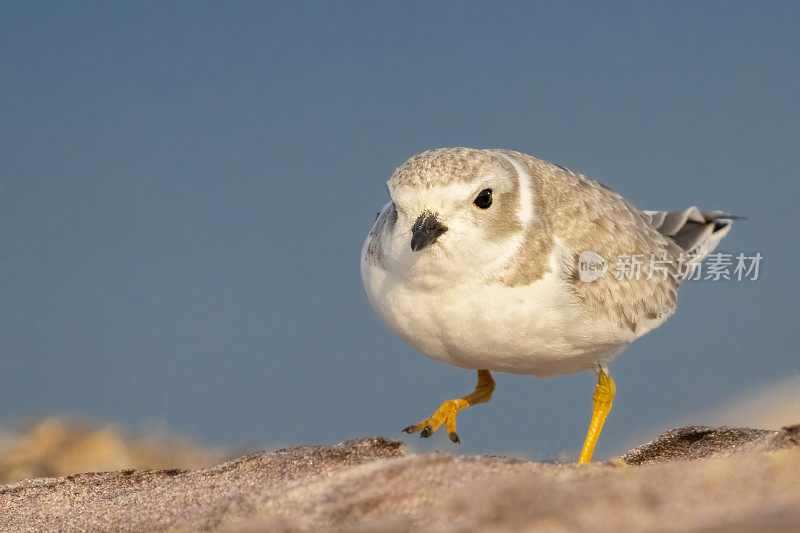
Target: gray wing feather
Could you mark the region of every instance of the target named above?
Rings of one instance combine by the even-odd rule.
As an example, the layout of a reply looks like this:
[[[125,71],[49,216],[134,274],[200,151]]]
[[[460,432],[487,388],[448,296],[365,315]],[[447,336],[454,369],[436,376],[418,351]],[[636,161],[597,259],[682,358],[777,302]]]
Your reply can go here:
[[[714,249],[720,241],[730,230],[733,220],[740,218],[720,211],[702,212],[697,207],[693,206],[683,210],[669,212],[663,211],[641,211],[652,227],[662,234],[670,238],[686,252],[696,254],[700,258],[704,257]]]

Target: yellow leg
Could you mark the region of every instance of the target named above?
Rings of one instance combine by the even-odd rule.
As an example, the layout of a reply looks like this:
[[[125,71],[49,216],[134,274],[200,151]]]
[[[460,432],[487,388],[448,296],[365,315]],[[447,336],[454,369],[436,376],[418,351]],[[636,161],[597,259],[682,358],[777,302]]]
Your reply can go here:
[[[615,392],[615,384],[611,378],[602,367],[598,367],[598,383],[593,396],[593,411],[590,425],[584,445],[580,454],[579,463],[581,464],[590,463],[594,449],[606,418],[611,409]]]
[[[495,385],[489,370],[478,370],[478,382],[474,392],[462,398],[458,399],[445,401],[431,416],[420,422],[401,430],[410,434],[421,431],[420,437],[426,438],[431,435],[444,423],[448,432],[450,440],[454,442],[460,442],[456,429],[456,419],[459,411],[477,404],[488,402],[491,398]]]

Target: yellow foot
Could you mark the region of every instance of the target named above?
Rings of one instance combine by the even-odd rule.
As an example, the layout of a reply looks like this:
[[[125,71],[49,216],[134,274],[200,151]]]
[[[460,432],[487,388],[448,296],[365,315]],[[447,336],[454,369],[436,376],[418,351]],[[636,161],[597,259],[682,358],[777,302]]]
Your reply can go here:
[[[615,385],[613,381],[601,365],[598,369],[598,383],[593,398],[593,411],[587,436],[579,457],[579,464],[585,464],[590,462],[599,436],[605,420],[611,409],[615,393]]]
[[[474,392],[463,398],[445,401],[430,417],[418,423],[405,428],[401,431],[411,434],[421,432],[419,437],[426,438],[432,435],[441,425],[445,424],[451,442],[459,443],[460,439],[456,431],[456,420],[459,411],[476,404],[487,402],[491,399],[495,384],[489,370],[478,370],[478,382]]]
[[[456,430],[456,422],[458,411],[470,406],[466,399],[446,400],[430,417],[416,424],[406,427],[402,431],[411,434],[421,431],[420,438],[426,438],[432,435],[443,424],[445,424],[450,440],[456,443],[461,442]]]

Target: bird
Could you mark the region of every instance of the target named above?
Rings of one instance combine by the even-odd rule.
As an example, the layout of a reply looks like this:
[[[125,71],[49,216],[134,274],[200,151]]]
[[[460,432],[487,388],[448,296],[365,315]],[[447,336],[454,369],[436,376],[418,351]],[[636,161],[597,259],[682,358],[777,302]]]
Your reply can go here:
[[[490,401],[495,385],[492,372],[530,375],[543,379],[589,371],[597,372],[589,428],[577,462],[589,463],[617,390],[607,366],[632,342],[657,327],[675,312],[679,286],[730,230],[735,216],[720,211],[704,212],[695,207],[672,212],[641,210],[606,185],[582,174],[517,151],[458,147],[433,149],[414,155],[396,168],[387,183],[390,199],[378,214],[361,250],[361,277],[370,306],[388,329],[428,358],[478,372],[475,390],[463,397],[443,402],[430,416],[402,430],[428,438],[444,425],[451,441],[460,442],[456,418],[463,409]],[[612,264],[636,265],[636,276],[631,268],[612,272]]]

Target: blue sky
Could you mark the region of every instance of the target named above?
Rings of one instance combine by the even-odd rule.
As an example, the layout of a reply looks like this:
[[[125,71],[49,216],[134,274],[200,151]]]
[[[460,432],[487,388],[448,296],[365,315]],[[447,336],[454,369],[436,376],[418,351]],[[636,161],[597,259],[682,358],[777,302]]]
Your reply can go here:
[[[677,315],[632,346],[611,368],[619,392],[597,453],[612,454],[632,437],[800,373],[798,320],[797,155],[800,151],[800,38],[796,29],[800,11],[794,3],[496,3],[0,2],[0,422],[11,423],[32,416],[71,413],[138,427],[157,423],[210,443],[273,446],[306,442],[333,442],[371,433],[399,437],[399,429],[428,414],[441,400],[471,391],[475,374],[428,360],[392,336],[373,316],[361,287],[358,253],[376,212],[386,199],[385,181],[397,165],[416,152],[439,146],[505,147],[529,153],[599,178],[644,209],[674,209],[694,205],[750,216],[723,241],[722,251],[762,252],[764,260],[758,282],[693,283],[682,291]],[[464,413],[459,420],[460,452],[516,452],[538,457],[577,452],[587,425],[594,377],[588,373],[546,381],[500,374],[493,402]],[[409,438],[419,449],[454,449],[439,435],[428,443]]]

